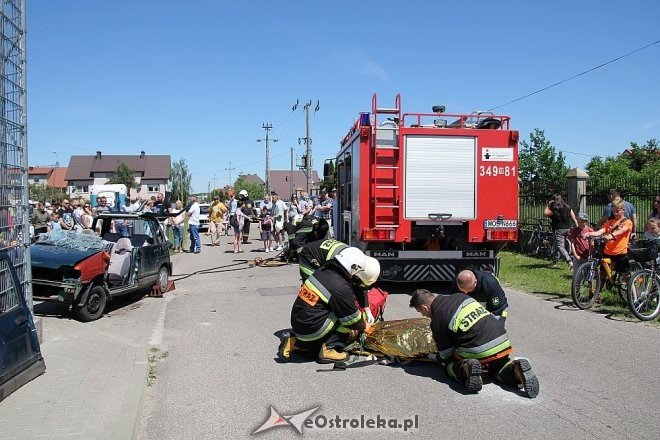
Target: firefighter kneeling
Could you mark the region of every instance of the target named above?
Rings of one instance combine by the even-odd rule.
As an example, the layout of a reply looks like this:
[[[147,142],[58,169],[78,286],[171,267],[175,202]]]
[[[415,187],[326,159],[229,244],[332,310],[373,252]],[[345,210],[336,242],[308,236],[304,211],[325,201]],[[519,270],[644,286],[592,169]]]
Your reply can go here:
[[[317,356],[318,362],[323,363],[343,362],[350,357],[343,350],[348,342],[351,331],[363,332],[368,329],[373,318],[370,312],[363,314],[358,307],[356,301],[359,296],[363,295],[363,289],[375,283],[380,273],[380,263],[375,259],[365,255],[357,248],[349,247],[337,254],[335,258],[317,269],[302,285],[293,306],[291,314],[291,323],[294,335],[284,334],[278,351],[279,358],[287,362],[291,360],[291,354],[295,351],[303,351],[308,357]]]
[[[479,392],[483,386],[482,373],[487,372],[496,380],[510,386],[522,387],[529,398],[537,397],[539,390],[539,383],[531,368],[529,361],[524,358],[509,358],[513,351],[506,330],[489,311],[477,301],[460,293],[449,295],[436,295],[425,289],[419,289],[414,292],[409,305],[424,316],[431,319],[430,328],[438,351],[437,355],[440,361],[446,363],[448,374],[453,378],[465,384],[469,392]]]

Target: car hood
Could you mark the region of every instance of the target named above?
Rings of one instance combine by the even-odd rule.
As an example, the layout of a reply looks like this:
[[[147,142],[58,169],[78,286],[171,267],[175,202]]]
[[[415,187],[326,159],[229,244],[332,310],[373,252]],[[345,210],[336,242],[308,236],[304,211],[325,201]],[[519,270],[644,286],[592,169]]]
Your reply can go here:
[[[64,265],[68,265],[73,266],[77,263],[97,253],[102,252],[100,249],[93,249],[83,250],[73,249],[57,246],[37,243],[30,246],[31,261],[33,267],[52,269],[56,269]]]

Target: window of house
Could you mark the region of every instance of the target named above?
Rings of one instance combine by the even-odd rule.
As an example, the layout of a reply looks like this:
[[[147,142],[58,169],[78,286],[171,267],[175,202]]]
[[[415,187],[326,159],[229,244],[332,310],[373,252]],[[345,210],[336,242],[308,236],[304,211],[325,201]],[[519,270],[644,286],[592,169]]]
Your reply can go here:
[[[75,191],[79,193],[85,193],[89,192],[89,188],[88,185],[76,185],[75,187]]]
[[[147,188],[148,192],[159,192],[160,190],[160,185],[147,185]]]

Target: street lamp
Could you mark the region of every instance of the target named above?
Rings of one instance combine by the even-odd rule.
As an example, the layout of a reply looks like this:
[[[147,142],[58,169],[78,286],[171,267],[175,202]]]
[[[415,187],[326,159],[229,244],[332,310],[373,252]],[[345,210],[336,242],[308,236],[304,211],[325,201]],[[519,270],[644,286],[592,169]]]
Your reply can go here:
[[[53,155],[54,154],[56,158],[55,167],[58,168],[59,166],[59,160],[58,155],[56,151],[53,151]]]

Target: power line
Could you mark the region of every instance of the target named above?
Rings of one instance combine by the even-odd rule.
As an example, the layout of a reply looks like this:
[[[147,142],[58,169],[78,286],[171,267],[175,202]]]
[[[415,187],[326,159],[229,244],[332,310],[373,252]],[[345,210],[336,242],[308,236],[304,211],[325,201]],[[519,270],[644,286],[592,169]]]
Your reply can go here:
[[[560,150],[558,149],[557,151],[567,154],[570,154],[583,156],[590,157],[594,157],[594,155],[590,154],[574,152],[566,150]]]
[[[264,163],[266,159],[260,159],[262,160],[257,160],[249,163],[245,163],[240,165],[236,165],[234,169],[239,168],[244,168],[253,165]],[[222,172],[222,170],[217,170],[203,171],[197,171],[188,173],[192,175],[207,174],[205,175],[212,174],[218,172]],[[275,155],[271,155],[270,158],[277,158],[290,155],[289,150],[280,154]]]
[[[559,85],[596,70],[619,60],[629,56],[635,53],[657,44],[660,43],[660,39],[649,44],[625,54],[610,60],[597,66],[591,68],[573,76],[560,81],[545,87],[523,96],[505,103],[489,109],[488,111],[492,111],[494,110],[524,99],[544,91]]]

